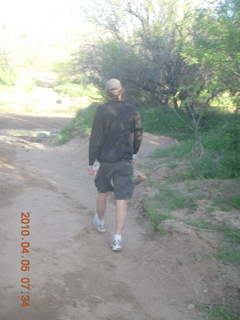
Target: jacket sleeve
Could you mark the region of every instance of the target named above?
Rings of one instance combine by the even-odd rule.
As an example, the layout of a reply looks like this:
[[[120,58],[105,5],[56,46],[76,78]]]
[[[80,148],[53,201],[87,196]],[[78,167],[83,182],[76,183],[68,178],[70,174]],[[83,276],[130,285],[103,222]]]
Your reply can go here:
[[[142,124],[139,112],[136,109],[135,114],[134,121],[135,121],[134,138],[133,148],[134,154],[138,154],[137,153],[139,150],[141,144],[142,138]]]
[[[104,120],[102,108],[99,107],[96,112],[94,117],[92,127],[89,145],[89,165],[92,166],[94,162],[97,158],[101,148],[102,139],[103,131],[103,122]]]

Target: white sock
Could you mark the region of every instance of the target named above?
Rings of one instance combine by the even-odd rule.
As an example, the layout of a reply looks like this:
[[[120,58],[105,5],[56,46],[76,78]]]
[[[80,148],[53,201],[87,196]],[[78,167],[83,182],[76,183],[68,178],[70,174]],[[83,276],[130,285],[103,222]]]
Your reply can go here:
[[[104,219],[102,220],[100,220],[97,214],[97,219],[98,225],[104,225]]]
[[[119,241],[121,241],[121,237],[122,239],[121,235],[119,235],[115,234],[114,236],[114,240]]]

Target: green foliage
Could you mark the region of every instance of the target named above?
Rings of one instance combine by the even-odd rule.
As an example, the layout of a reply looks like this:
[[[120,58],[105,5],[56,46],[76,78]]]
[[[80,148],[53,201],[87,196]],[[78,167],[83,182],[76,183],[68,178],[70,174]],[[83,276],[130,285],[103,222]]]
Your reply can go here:
[[[201,319],[210,320],[239,320],[239,315],[227,307],[223,305],[218,305],[220,306],[212,306],[208,307],[202,306],[198,306],[197,310],[203,313],[203,314],[201,317]]]
[[[154,196],[146,200],[147,205],[146,213],[154,230],[158,232],[161,228],[160,223],[165,220],[173,218],[170,213],[176,210],[181,209],[188,209],[188,213],[191,213],[196,210],[197,204],[197,200],[199,199],[199,195],[192,195],[184,193],[179,190],[173,189],[164,185],[158,186],[155,187],[159,190]]]
[[[203,195],[195,193],[191,194],[184,192],[184,193],[179,190],[170,188],[165,185],[157,186],[159,192],[152,197],[145,200],[146,204],[146,213],[149,219],[151,225],[154,230],[161,233],[164,233],[163,227],[161,226],[161,222],[167,219],[172,219],[179,220],[179,218],[174,217],[172,212],[181,209],[188,209],[187,213],[194,213],[197,209],[198,206],[197,201],[203,198]],[[190,219],[181,219],[185,224],[196,227],[200,229],[209,230],[219,232],[223,234],[223,240],[219,243],[216,255],[223,263],[228,263],[240,265],[240,254],[239,250],[240,242],[240,231],[234,227],[224,224],[226,223],[213,224],[201,218],[195,218],[194,220]]]
[[[216,226],[214,226],[210,223],[201,218],[193,221],[192,219],[188,219],[184,220],[184,224],[185,223],[190,226],[193,226],[200,229],[204,230],[208,230],[217,231],[217,230]]]
[[[82,86],[77,85],[75,84],[67,83],[67,84],[55,86],[54,91],[58,92],[58,93],[66,95],[70,97],[80,97],[78,96],[82,95]]]
[[[2,92],[7,91],[8,92],[10,87],[6,85],[0,84],[0,92]]]
[[[93,99],[97,100],[99,97],[96,88],[91,85],[83,86],[82,84],[66,83],[64,84],[60,84],[54,87],[54,91],[55,91],[63,95],[67,95],[67,96],[76,98],[83,97],[90,97]]]
[[[217,113],[212,115],[213,119],[206,130],[202,133],[202,141],[205,152],[202,158],[197,155],[192,157],[188,172],[188,177],[192,179],[201,178],[220,178],[224,179],[231,178],[240,178],[240,172],[240,116],[235,114],[226,114],[224,111],[221,115],[218,111]]]
[[[77,112],[76,117],[65,126],[61,131],[59,136],[55,142],[57,145],[66,143],[68,141],[75,135],[81,135],[85,133],[90,133],[91,128],[94,115],[96,111],[97,105],[93,104],[87,108],[83,109],[81,109]]]
[[[219,170],[220,170],[217,162],[213,160],[213,154],[215,153],[209,152],[200,158],[198,154],[194,155],[191,159],[188,165],[187,171],[187,175],[186,173],[188,179],[202,179],[204,178],[209,179],[217,177],[219,174]]]
[[[194,221],[187,219],[189,220],[184,220],[186,224],[194,226],[201,229],[217,231],[222,233],[224,237],[224,240],[219,243],[216,257],[221,260],[224,263],[229,263],[233,264],[240,265],[240,253],[239,249],[240,243],[240,231],[234,227],[226,225],[225,223],[220,223],[217,225],[213,225],[210,223],[202,219],[199,219]]]
[[[226,224],[220,224],[218,227],[218,231],[223,231],[226,236],[229,242],[233,244],[240,245],[240,231],[237,229],[233,227],[225,225]]]
[[[240,50],[240,37],[239,39],[240,27],[239,21],[240,15],[240,8],[237,0],[226,0],[218,2],[215,6],[197,10],[196,13],[191,32],[192,35],[191,40],[184,44],[183,55],[189,62],[190,65],[197,67],[197,70],[202,69],[207,77],[207,82],[203,83],[198,82],[202,87],[201,92],[208,93],[210,99],[220,93],[228,90],[234,99],[236,104],[239,103],[239,98],[236,94],[239,87],[239,72]]]
[[[240,265],[240,256],[239,245],[237,245],[227,242],[224,242],[220,243],[217,255],[217,258],[221,260],[222,262],[226,264],[229,263],[233,264]]]
[[[22,90],[29,94],[30,95],[33,93],[34,89],[34,84],[31,82],[29,82],[22,85]]]
[[[202,142],[204,149],[204,154],[200,157],[196,148],[196,141],[192,138],[189,139],[189,130],[176,115],[174,111],[167,106],[162,108],[146,109],[140,109],[144,130],[152,133],[163,134],[179,139],[187,139],[169,148],[156,150],[152,157],[156,158],[163,157],[168,157],[169,160],[179,160],[183,159],[186,163],[186,177],[189,179],[210,179],[214,178],[223,179],[240,177],[240,137],[239,125],[240,115],[223,112],[213,112],[210,119],[202,132]],[[69,140],[73,133],[76,134],[90,131],[92,121],[97,105],[96,104],[84,109],[80,110],[75,119],[70,122],[61,132],[58,143],[63,143]]]
[[[203,140],[204,146],[213,150],[219,151],[223,149],[231,150],[235,149],[240,151],[240,138],[239,140],[240,132],[240,114],[233,114],[229,112],[220,111],[216,111],[212,113],[212,114],[205,128],[204,127]]]
[[[4,58],[0,59],[0,85],[5,85],[10,86],[15,85],[16,79],[15,73],[14,72],[12,68],[9,63],[7,58],[3,59]]]
[[[161,164],[167,166],[169,162],[174,160],[179,163],[184,161],[185,165],[185,178],[197,180],[198,179],[219,179],[240,178],[240,148],[239,115],[231,113],[215,111],[206,122],[201,132],[201,139],[204,153],[200,156],[194,139],[187,139],[170,148],[156,150],[152,157],[155,161],[154,166],[156,166],[156,160],[161,157]],[[164,232],[161,222],[167,219],[180,219],[174,217],[173,211],[185,210],[184,214],[195,213],[198,207],[198,200],[205,196],[200,192],[196,193],[197,188],[188,186],[187,192],[184,192],[170,186],[170,182],[163,185],[151,178],[149,185],[157,191],[155,195],[147,200],[146,213],[154,230],[158,232]],[[218,249],[216,255],[223,263],[228,263],[240,265],[240,254],[239,250],[240,242],[240,234],[239,230],[223,223],[213,224],[209,221],[210,213],[214,212],[216,206],[222,211],[228,212],[233,208],[240,209],[240,198],[238,190],[229,197],[220,197],[213,199],[210,207],[206,208],[206,219],[199,218],[195,215],[190,219],[181,219],[185,223],[201,229],[212,230],[221,233],[223,239],[218,245]],[[149,128],[154,127],[157,118],[155,109],[143,110],[146,114],[149,110],[152,117],[144,118],[143,124],[147,118]],[[174,113],[167,118],[169,129],[175,122]],[[216,310],[216,315],[220,317],[222,310]],[[148,164],[149,168],[151,168],[151,163]],[[212,319],[213,312],[211,317],[205,319]],[[229,314],[229,319],[233,316]],[[162,126],[164,128],[164,120]],[[187,180],[185,184],[187,187]]]
[[[172,160],[173,159],[178,159],[182,158],[190,153],[193,149],[195,145],[195,141],[191,139],[190,140],[186,140],[177,145],[172,146],[171,148],[161,149],[157,149],[152,156],[152,157],[156,158],[167,157]]]
[[[105,82],[111,78],[116,78],[120,79],[123,85],[127,90],[125,92],[124,98],[130,102],[141,104],[147,103],[152,96],[147,91],[139,90],[139,85],[133,83],[132,77],[136,78],[140,74],[142,73],[142,66],[144,63],[144,59],[139,57],[139,56],[134,50],[131,44],[125,42],[124,40],[120,41],[109,38],[104,41],[94,40],[94,44],[91,46],[87,43],[81,47],[80,51],[75,55],[72,72],[77,77],[82,73],[82,81],[89,84],[93,84],[104,96]]]
[[[189,79],[189,73],[185,71],[186,63],[181,56],[183,39],[185,39],[187,31],[182,22],[182,15],[190,9],[181,3],[174,1],[160,1],[144,0],[139,2],[131,3],[126,0],[120,4],[114,1],[100,1],[96,4],[98,10],[92,10],[90,19],[96,23],[101,30],[108,30],[108,37],[100,38],[96,37],[89,44],[89,38],[85,45],[80,47],[79,51],[75,55],[73,62],[73,73],[77,76],[84,73],[89,81],[102,89],[106,80],[112,77],[116,77],[120,79],[129,92],[127,100],[132,101],[136,100],[147,103],[152,102],[154,105],[167,103],[171,100],[176,99],[180,87],[184,79]],[[100,16],[100,12],[105,12],[101,15]]]
[[[147,128],[152,128],[152,133],[157,126],[157,133],[166,134],[176,138],[180,137],[184,138],[188,137],[188,139],[183,141],[177,145],[167,149],[159,149],[151,156],[155,158],[162,157],[168,157],[168,159],[173,160],[184,158],[187,166],[186,175],[187,179],[208,179],[217,178],[221,179],[234,178],[240,178],[240,115],[231,113],[217,111],[212,113],[211,117],[206,124],[204,128],[202,128],[201,139],[204,151],[202,156],[199,156],[199,154],[196,142],[193,138],[189,139],[189,133],[187,128],[181,127],[180,123],[177,122],[174,113],[169,112],[166,120],[158,108],[143,111],[143,124],[147,123]],[[157,125],[158,121],[160,124],[158,129]],[[147,117],[148,111],[151,116]],[[179,134],[178,129],[183,131]],[[166,131],[169,130],[170,134]],[[158,114],[163,116],[158,116]]]
[[[225,150],[224,152],[217,153],[210,150],[205,150],[205,154],[201,157],[194,155],[188,165],[187,174],[188,179],[204,179],[202,178],[208,179],[217,178],[221,179],[234,178],[240,178],[240,158],[239,154],[235,151],[229,151]]]
[[[196,227],[200,229],[210,230],[220,232],[223,234],[224,238],[218,245],[218,248],[216,256],[219,259],[224,263],[229,263],[233,264],[240,265],[240,253],[239,249],[240,243],[240,231],[234,227],[226,225],[225,223],[220,223],[216,225],[212,225],[212,224],[202,219],[198,219],[193,221],[189,219],[188,219],[184,221],[184,222],[189,225]]]
[[[197,199],[196,197],[189,194],[184,193],[179,190],[175,190],[168,187],[160,187],[160,192],[155,195],[153,200],[159,202],[157,203],[161,203],[161,208],[171,212],[178,209],[182,209],[186,208],[188,209],[192,209],[196,208],[197,204],[197,202],[196,204]]]
[[[61,131],[58,137],[57,138],[54,143],[55,145],[59,145],[67,143],[72,137],[72,126],[70,125],[66,125]]]
[[[228,204],[235,208],[240,209],[240,196],[233,196],[228,200]]]
[[[171,214],[159,213],[156,207],[150,204],[150,205],[147,206],[146,213],[150,221],[150,223],[154,231],[159,232],[162,234],[164,233],[164,229],[160,226],[160,223],[163,221],[171,218]]]
[[[100,39],[98,36],[82,45],[74,57],[73,68],[69,72],[79,78],[83,78],[102,90],[106,80],[112,77],[119,78],[127,90],[126,100],[156,107],[162,104],[173,104],[178,113],[182,116],[179,109],[187,109],[187,113],[192,121],[191,126],[197,135],[202,122],[207,114],[211,101],[215,101],[220,93],[229,92],[237,104],[240,96],[236,94],[239,87],[239,54],[240,50],[239,33],[239,7],[236,0],[227,0],[196,10],[193,1],[185,4],[179,1],[162,1],[142,0],[134,3],[124,0],[120,4],[113,0],[97,1],[94,10],[89,9],[88,14],[89,19],[101,30],[107,31],[108,36]],[[154,129],[147,126],[147,130],[162,131],[156,118],[146,122],[152,122]],[[149,113],[146,117],[152,117]]]
[[[162,106],[157,108],[141,108],[139,109],[143,124],[143,127],[145,131],[157,134],[168,134],[168,136],[179,139],[183,139],[189,136],[189,128],[185,125],[189,123],[189,119],[185,113],[181,112],[182,116],[185,120],[185,123],[178,117],[172,108],[166,106]]]

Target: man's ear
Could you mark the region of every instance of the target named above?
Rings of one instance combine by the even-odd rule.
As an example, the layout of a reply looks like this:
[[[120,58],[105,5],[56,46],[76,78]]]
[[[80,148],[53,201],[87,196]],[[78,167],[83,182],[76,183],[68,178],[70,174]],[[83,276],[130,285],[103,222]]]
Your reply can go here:
[[[119,97],[121,100],[124,94],[124,89],[122,89],[120,93]]]

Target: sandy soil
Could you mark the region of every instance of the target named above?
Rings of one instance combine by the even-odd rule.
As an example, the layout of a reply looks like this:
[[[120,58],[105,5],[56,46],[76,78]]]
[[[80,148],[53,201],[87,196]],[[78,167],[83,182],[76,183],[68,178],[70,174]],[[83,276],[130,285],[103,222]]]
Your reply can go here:
[[[153,233],[148,224],[141,224],[137,222],[140,213],[141,201],[147,187],[142,182],[136,185],[134,197],[129,204],[129,212],[124,233],[124,250],[120,253],[113,253],[110,248],[111,233],[114,229],[114,200],[110,197],[108,202],[107,217],[107,231],[104,235],[96,232],[92,222],[95,211],[96,192],[92,177],[88,176],[87,167],[88,137],[74,139],[65,145],[54,146],[51,139],[44,139],[40,142],[28,141],[16,137],[0,136],[1,174],[0,178],[1,224],[0,228],[1,264],[0,320],[7,320],[179,320],[197,319],[197,312],[193,305],[197,302],[207,305],[222,302],[232,303],[235,307],[239,298],[239,268],[229,265],[223,265],[213,257],[215,248],[212,241],[213,234],[179,224],[170,226],[166,235],[162,237]],[[23,116],[2,114],[0,125],[0,129],[60,129],[70,119]],[[148,161],[146,157],[156,149],[175,143],[172,139],[145,134],[144,139],[136,166],[141,168],[141,163]],[[29,229],[21,220],[21,212],[30,214]],[[21,296],[30,296],[29,306],[22,307]],[[29,253],[21,253],[22,248],[21,243],[30,243]],[[29,278],[31,289],[21,287],[23,278]],[[26,264],[30,263],[30,271],[21,271],[22,262]],[[21,235],[21,230],[31,230],[29,235]],[[161,172],[162,179],[168,173]]]

